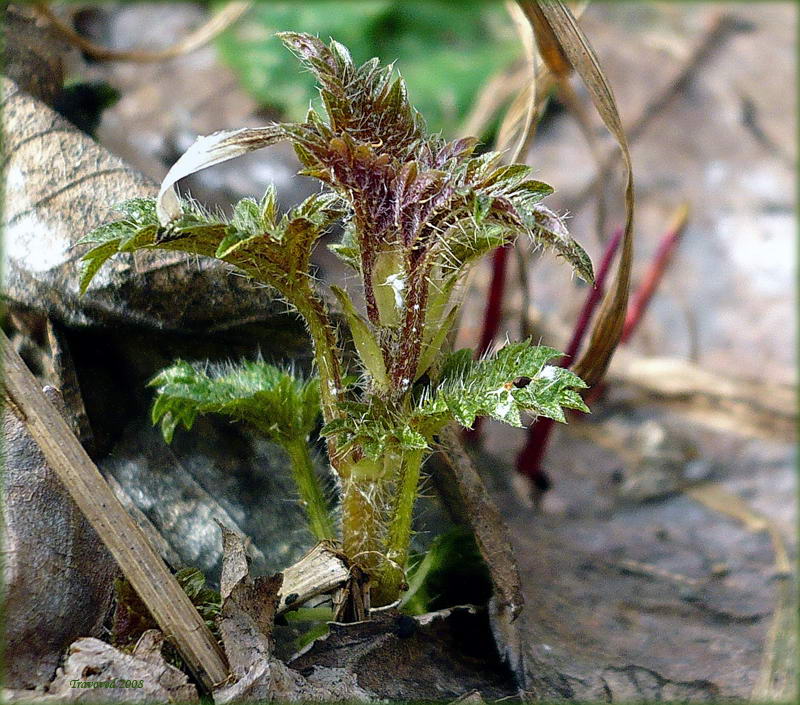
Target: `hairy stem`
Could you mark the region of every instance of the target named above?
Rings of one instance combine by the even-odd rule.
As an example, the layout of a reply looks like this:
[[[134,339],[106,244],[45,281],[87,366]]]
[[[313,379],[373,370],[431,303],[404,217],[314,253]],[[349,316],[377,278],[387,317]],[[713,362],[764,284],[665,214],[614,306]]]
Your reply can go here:
[[[400,471],[400,477],[396,488],[385,548],[387,561],[372,592],[373,604],[377,606],[392,603],[399,597],[404,580],[404,571],[407,560],[412,526],[413,509],[417,494],[424,451],[413,451],[404,454]]]
[[[300,497],[305,509],[310,530],[315,537],[320,540],[333,540],[335,536],[335,530],[333,521],[328,509],[324,492],[318,477],[315,472],[308,443],[305,439],[299,438],[283,444],[290,458],[292,472]]]
[[[346,557],[370,576],[376,575],[383,560],[381,541],[383,523],[378,500],[379,487],[375,480],[362,479],[348,471],[342,498],[342,549]]]
[[[321,300],[313,292],[309,291],[292,298],[292,302],[307,324],[314,347],[314,353],[321,385],[321,402],[323,417],[326,423],[332,420],[338,416],[336,405],[341,393],[341,364],[336,354],[337,348],[336,334]]]

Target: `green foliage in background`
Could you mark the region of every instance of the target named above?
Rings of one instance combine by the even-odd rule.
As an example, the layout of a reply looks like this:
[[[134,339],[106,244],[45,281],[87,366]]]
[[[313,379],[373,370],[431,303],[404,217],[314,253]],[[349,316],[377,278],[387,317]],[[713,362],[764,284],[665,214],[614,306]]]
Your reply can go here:
[[[246,90],[264,106],[277,110],[283,117],[294,120],[304,119],[310,101],[318,102],[311,72],[300,72],[293,57],[286,52],[274,33],[289,30],[317,34],[324,40],[334,37],[349,48],[356,65],[378,56],[382,63],[396,62],[408,84],[410,100],[425,117],[431,130],[451,133],[469,110],[477,93],[485,81],[521,55],[521,48],[503,4],[499,2],[446,2],[434,0],[346,0],[337,2],[316,0],[309,2],[260,2],[233,27],[218,39],[218,46],[224,59],[235,71]]]

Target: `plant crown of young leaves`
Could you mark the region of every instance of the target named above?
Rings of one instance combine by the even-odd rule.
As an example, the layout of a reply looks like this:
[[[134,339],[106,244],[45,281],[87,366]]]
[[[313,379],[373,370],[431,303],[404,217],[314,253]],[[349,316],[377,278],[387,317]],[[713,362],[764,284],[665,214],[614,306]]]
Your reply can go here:
[[[96,245],[84,258],[83,291],[100,266],[111,254],[143,248],[173,249],[215,257],[236,265],[257,279],[284,288],[285,279],[307,273],[312,246],[337,218],[351,223],[341,247],[351,255],[345,259],[369,274],[379,251],[400,247],[410,269],[439,265],[454,272],[524,231],[539,243],[549,245],[572,264],[578,274],[589,281],[592,277],[591,263],[582,248],[569,237],[560,218],[538,203],[553,190],[530,176],[533,169],[521,164],[501,165],[498,152],[474,156],[475,138],[447,141],[438,135],[426,135],[424,120],[410,104],[402,77],[393,78],[393,66],[380,67],[377,58],[355,67],[346,48],[334,41],[327,45],[315,37],[295,32],[279,35],[317,79],[326,114],[310,110],[305,122],[273,124],[271,141],[292,141],[307,175],[316,177],[344,199],[315,195],[278,221],[274,193],[270,188],[261,203],[245,198],[237,204],[230,224],[186,202],[183,217],[163,233],[149,199],[135,199],[119,206],[126,218],[100,227],[81,241]]]
[[[164,226],[153,200],[136,198],[117,207],[124,218],[98,228],[81,241],[95,246],[83,256],[82,292],[106,260],[116,253],[145,249],[177,250],[219,259],[277,290],[304,315],[315,338],[316,356],[339,354],[330,324],[309,322],[308,315],[328,315],[310,274],[310,257],[317,240],[337,222],[343,225],[343,238],[331,249],[360,274],[367,316],[362,319],[346,292],[335,290],[349,323],[368,382],[362,396],[345,395],[339,378],[331,378],[331,361],[319,365],[327,424],[324,433],[340,444],[339,453],[352,449],[375,458],[390,448],[424,450],[444,423],[453,420],[468,428],[480,414],[520,426],[522,411],[563,421],[563,408],[586,409],[577,391],[585,386],[573,373],[545,363],[559,353],[527,343],[511,344],[493,356],[473,362],[471,351],[461,351],[441,360],[447,332],[457,317],[456,288],[471,264],[496,247],[506,245],[522,233],[566,259],[581,278],[592,281],[592,264],[581,246],[570,237],[561,219],[540,203],[553,189],[532,177],[532,168],[521,164],[502,165],[500,153],[475,154],[475,138],[448,140],[427,133],[424,120],[409,103],[403,79],[374,59],[356,67],[345,46],[298,32],[279,35],[317,80],[325,113],[310,109],[303,123],[281,123],[203,138],[196,151],[207,160],[197,169],[281,140],[292,142],[305,173],[328,187],[279,217],[274,190],[269,189],[260,202],[247,198],[236,203],[232,219],[212,215],[192,201],[183,201],[180,215]],[[210,372],[181,361],[152,381],[159,391],[152,415],[169,439],[179,423],[189,428],[199,413],[220,412],[250,422],[269,435],[306,430],[313,396],[320,397],[318,382],[295,382],[285,373],[258,362],[242,369]],[[514,386],[519,376],[530,377],[528,386]],[[434,382],[428,385],[417,382],[427,371]]]

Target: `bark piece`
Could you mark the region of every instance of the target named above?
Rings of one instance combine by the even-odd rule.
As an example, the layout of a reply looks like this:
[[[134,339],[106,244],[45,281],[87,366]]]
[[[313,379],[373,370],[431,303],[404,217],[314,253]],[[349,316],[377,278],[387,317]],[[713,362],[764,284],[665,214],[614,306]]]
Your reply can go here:
[[[224,600],[219,621],[219,628],[230,664],[232,676],[236,681],[217,690],[214,695],[216,703],[225,703],[243,701],[269,700],[272,692],[272,645],[271,641],[273,622],[278,599],[277,593],[283,577],[279,574],[269,578],[261,577],[251,581],[248,574],[231,588],[228,597]]]
[[[3,414],[4,482],[3,515],[5,658],[5,684],[12,688],[32,688],[49,682],[65,649],[76,637],[98,634],[111,600],[113,579],[117,573],[116,566],[94,530],[87,522],[54,471],[50,468],[41,451],[10,405],[6,405]],[[46,396],[65,414],[63,403],[55,389],[48,386]]]
[[[256,654],[268,660],[272,651],[272,634],[275,612],[278,601],[278,591],[282,581],[281,573],[270,577],[261,576],[251,580],[242,580],[233,587],[228,598],[223,603],[220,616],[220,630],[231,665],[232,673],[240,678],[247,672]]]
[[[304,555],[301,559],[282,571],[283,581],[279,587],[276,615],[300,607],[313,597],[331,593],[345,585],[351,577],[351,571],[343,555],[328,543],[323,542],[318,544]],[[243,579],[249,579],[250,561],[248,553],[251,547],[249,538],[219,523],[223,538],[223,561],[220,590],[223,599],[227,598],[235,586]]]
[[[163,636],[156,630],[149,630],[142,635],[132,654],[124,653],[104,642],[93,638],[80,639],[71,645],[66,664],[59,671],[49,690],[49,694],[57,696],[59,702],[94,702],[98,703],[119,702],[146,703],[191,703],[199,701],[196,688],[188,682],[187,676],[178,669],[166,663],[161,655]],[[142,682],[140,687],[123,687],[124,681]],[[95,682],[98,686],[75,685]]]
[[[247,554],[249,539],[240,533],[231,529],[218,522],[222,533],[223,545],[223,552],[222,571],[220,583],[220,592],[223,600],[227,600],[235,586],[242,580],[249,580],[249,560]]]
[[[332,667],[313,667],[304,676],[276,659],[272,661],[272,699],[279,702],[369,702],[375,699],[373,694],[359,686],[357,675],[344,668]]]
[[[515,675],[519,687],[524,690],[528,688],[527,682],[526,653],[522,647],[519,626],[515,622],[521,611],[524,603],[518,566],[514,556],[508,529],[460,439],[460,430],[451,424],[440,433],[441,459],[433,474],[435,484],[456,522],[469,526],[475,537],[478,548],[489,570],[494,590],[489,609],[492,636],[503,659]]]
[[[367,701],[371,695],[359,687],[354,674],[342,668],[312,668],[307,674],[300,674],[273,656],[272,634],[275,616],[280,605],[288,608],[280,586],[289,580],[289,595],[305,595],[304,599],[320,593],[320,585],[329,585],[330,569],[316,570],[321,565],[324,569],[332,564],[325,555],[337,555],[323,544],[314,549],[296,565],[272,577],[251,577],[247,558],[247,542],[244,536],[221,525],[224,549],[221,591],[224,600],[219,621],[219,627],[231,667],[232,681],[214,691],[214,703],[249,702],[260,700],[273,700],[287,702]],[[288,604],[302,604],[297,597]]]
[[[315,596],[329,593],[345,585],[351,577],[351,571],[342,554],[325,543],[320,543],[298,561],[283,571],[283,583],[279,595],[278,614],[296,608]]]
[[[272,650],[272,634],[275,612],[279,600],[278,592],[282,583],[282,575],[252,579],[249,569],[246,537],[220,524],[223,540],[223,562],[221,582],[221,593],[223,601],[218,624],[230,666],[232,682],[217,689],[214,694],[215,703],[223,703],[270,699],[272,680],[271,658]]]

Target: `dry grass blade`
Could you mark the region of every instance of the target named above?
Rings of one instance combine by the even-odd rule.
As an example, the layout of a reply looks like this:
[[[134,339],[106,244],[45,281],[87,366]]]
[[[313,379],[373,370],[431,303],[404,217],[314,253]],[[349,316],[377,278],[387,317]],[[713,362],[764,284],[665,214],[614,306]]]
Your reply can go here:
[[[208,690],[227,678],[228,671],[224,655],[202,618],[140,529],[126,512],[63,418],[42,392],[41,388],[5,335],[0,331],[4,377],[4,394],[10,406],[23,421],[51,467],[106,546],[163,631],[173,642],[189,667]]]
[[[495,114],[499,112],[500,108],[522,90],[529,80],[529,66],[515,64],[500,71],[489,78],[483,85],[462,125],[457,133],[464,136],[475,136],[483,134]]]
[[[795,581],[786,576],[777,587],[775,613],[765,643],[762,655],[762,662],[758,679],[751,694],[751,702],[797,702],[797,636],[798,630]]]
[[[559,40],[550,27],[547,19],[539,3],[528,0],[521,0],[519,5],[532,26],[539,54],[550,71],[558,78],[566,78],[571,74],[573,68],[563,49]]]
[[[639,114],[627,127],[626,134],[629,144],[633,144],[645,131],[652,122],[686,85],[691,78],[716,50],[723,45],[727,37],[736,30],[736,20],[720,8],[712,18],[706,31],[701,40],[675,76],[657,93],[650,99]],[[574,200],[574,207],[577,211],[596,188],[598,183],[606,180],[609,169],[613,166],[614,154],[607,154],[604,158],[602,166],[592,180],[579,194]]]
[[[600,312],[593,328],[588,348],[578,361],[574,369],[590,386],[601,380],[621,337],[626,314],[633,253],[633,224],[634,196],[633,175],[629,149],[612,90],[587,39],[569,9],[559,0],[537,3],[530,0],[519,0],[519,4],[533,25],[540,52],[554,75],[566,75],[565,61],[580,75],[588,90],[598,114],[619,145],[626,171],[625,201],[626,217],[620,260],[615,279],[604,299]]]
[[[512,150],[506,154],[506,163],[516,163],[527,143],[535,112],[537,91],[536,83],[537,65],[535,40],[533,30],[525,15],[517,4],[507,0],[506,7],[525,50],[526,62],[529,74],[529,78],[510,106],[500,126],[495,148],[499,151]]]

